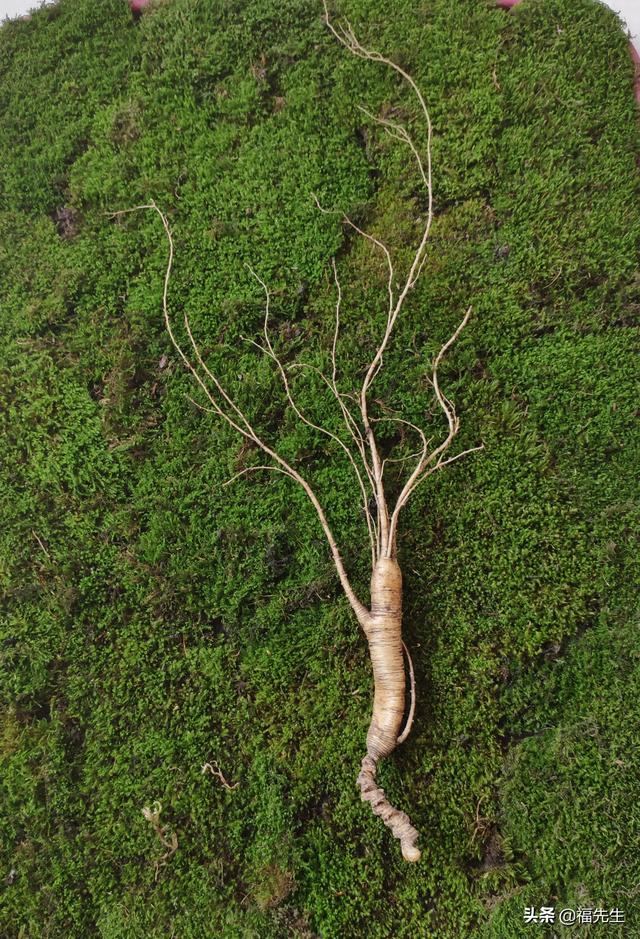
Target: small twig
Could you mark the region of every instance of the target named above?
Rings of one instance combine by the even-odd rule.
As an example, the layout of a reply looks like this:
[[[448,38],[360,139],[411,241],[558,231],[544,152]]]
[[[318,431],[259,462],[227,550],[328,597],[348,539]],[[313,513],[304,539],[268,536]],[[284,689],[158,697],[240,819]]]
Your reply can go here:
[[[231,791],[235,789],[239,786],[239,781],[232,785],[228,782],[220,769],[216,760],[204,763],[200,770],[204,774],[208,772],[217,777],[225,788]]]
[[[51,557],[47,549],[40,538],[34,530],[32,530],[32,533],[34,537],[38,543],[40,547],[47,557]]]
[[[481,796],[478,801],[475,812],[474,829],[471,839],[471,843],[472,845],[478,835],[483,836],[490,825],[490,820],[487,818],[480,815],[480,806],[485,796]]]
[[[160,822],[160,816],[162,809],[162,805],[159,801],[155,801],[151,807],[144,807],[141,811],[144,817],[150,824],[161,843],[167,850],[155,863],[155,879],[157,880],[160,867],[165,865],[170,858],[178,850],[178,839],[176,833],[167,834],[167,826],[162,826]]]

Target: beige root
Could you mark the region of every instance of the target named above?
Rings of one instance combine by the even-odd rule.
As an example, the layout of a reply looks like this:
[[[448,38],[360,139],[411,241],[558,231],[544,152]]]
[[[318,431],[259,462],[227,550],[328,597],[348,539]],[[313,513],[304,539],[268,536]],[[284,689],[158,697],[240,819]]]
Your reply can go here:
[[[424,228],[407,273],[399,282],[389,248],[378,238],[366,232],[344,214],[343,222],[382,253],[388,274],[386,289],[388,301],[386,326],[371,362],[365,368],[362,385],[356,393],[339,390],[337,355],[342,295],[336,264],[332,262],[336,290],[335,323],[331,353],[330,376],[303,362],[285,367],[271,340],[269,325],[270,292],[266,283],[250,268],[266,297],[263,331],[264,344],[248,339],[275,363],[289,407],[300,421],[331,439],[347,457],[357,486],[368,533],[372,567],[369,608],[360,600],[350,582],[342,556],[324,510],[310,482],[270,444],[264,440],[205,361],[193,335],[186,311],[182,321],[189,345],[186,352],[177,339],[168,308],[168,292],[175,245],[167,218],[154,202],[110,214],[114,217],[145,209],[153,210],[161,219],[169,246],[162,301],[164,321],[171,342],[208,401],[207,406],[194,402],[201,409],[215,414],[266,455],[270,462],[243,468],[229,482],[252,471],[274,471],[289,477],[302,488],[314,508],[327,541],[340,584],[366,636],[373,669],[374,699],[366,752],[357,781],[361,797],[399,840],[404,859],[415,862],[422,855],[416,844],[418,833],[405,813],[393,807],[375,781],[378,763],[406,739],[411,729],[415,708],[415,677],[410,655],[402,639],[402,575],[397,559],[398,520],[403,507],[423,480],[466,454],[483,448],[473,447],[448,458],[447,454],[460,426],[454,405],[440,389],[437,369],[469,320],[470,308],[434,360],[430,379],[435,398],[447,422],[446,437],[434,448],[418,426],[399,417],[370,417],[370,390],[382,366],[398,316],[424,268],[428,238],[433,218],[431,159],[431,123],[423,95],[410,74],[380,53],[363,48],[349,25],[334,27],[325,4],[325,20],[331,31],[352,55],[382,64],[398,73],[416,96],[427,130],[425,161],[405,127],[368,114],[391,137],[408,146],[427,192],[428,208]],[[296,403],[288,373],[297,367],[316,371],[340,408],[347,440],[310,420]],[[373,427],[381,420],[394,420],[418,434],[420,449],[409,457],[382,459]],[[384,479],[385,466],[390,462],[402,463],[411,458],[417,460],[391,508],[387,500]],[[406,655],[410,678],[410,708],[404,729],[400,730],[404,714],[406,685],[403,651]],[[314,196],[319,211],[334,211],[322,207]]]
[[[419,832],[413,827],[407,814],[393,807],[387,799],[383,789],[376,786],[375,777],[378,761],[393,752],[399,740],[399,732],[404,712],[405,694],[405,679],[402,634],[402,578],[400,568],[395,558],[382,557],[377,562],[372,574],[371,585],[371,610],[364,623],[374,675],[374,699],[372,716],[367,736],[367,750],[357,780],[362,800],[370,803],[373,813],[381,818],[400,842],[403,858],[412,862],[419,860],[421,853],[415,844]]]

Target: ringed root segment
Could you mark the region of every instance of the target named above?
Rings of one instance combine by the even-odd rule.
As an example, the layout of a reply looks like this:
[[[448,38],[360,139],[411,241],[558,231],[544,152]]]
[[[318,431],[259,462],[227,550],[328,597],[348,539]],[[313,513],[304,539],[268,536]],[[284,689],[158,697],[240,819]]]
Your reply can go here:
[[[405,678],[401,629],[402,619],[402,578],[399,566],[394,558],[382,557],[375,563],[371,583],[371,609],[361,620],[368,641],[374,676],[374,698],[372,718],[367,736],[367,753],[362,762],[357,781],[362,800],[370,803],[373,813],[381,818],[400,842],[403,856],[407,861],[414,862],[420,859],[421,853],[415,843],[419,835],[406,813],[393,807],[386,797],[383,789],[376,786],[375,778],[378,761],[392,752],[397,745],[405,706]]]

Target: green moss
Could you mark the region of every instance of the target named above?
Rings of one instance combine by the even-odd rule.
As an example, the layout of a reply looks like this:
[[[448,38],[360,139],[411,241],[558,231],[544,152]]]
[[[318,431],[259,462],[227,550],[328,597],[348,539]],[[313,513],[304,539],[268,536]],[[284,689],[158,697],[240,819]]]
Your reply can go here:
[[[379,259],[332,216],[318,214],[310,192],[386,239],[402,264],[426,211],[409,154],[382,136],[354,105],[398,109],[425,145],[411,96],[388,73],[348,56],[323,26],[317,3],[158,1],[134,24],[124,2],[62,1],[0,31],[2,332],[0,339],[1,760],[2,934],[17,939],[167,937],[437,937],[525,935],[523,908],[532,905],[624,907],[629,924],[639,915],[632,859],[637,852],[637,647],[632,586],[638,575],[635,407],[638,207],[635,171],[637,132],[625,36],[604,6],[581,0],[529,0],[510,14],[473,0],[395,3],[393,18],[370,0],[352,0],[343,7],[362,37],[408,67],[426,93],[434,123],[435,220],[428,264],[395,337],[375,393],[435,434],[443,431],[424,382],[425,366],[471,302],[475,313],[440,376],[462,417],[461,448],[484,440],[485,449],[424,485],[402,519],[400,551],[406,582],[406,631],[418,676],[418,713],[410,741],[381,767],[382,784],[422,832],[423,862],[410,868],[357,796],[355,781],[370,712],[371,678],[366,649],[340,591],[316,521],[304,495],[275,473],[222,483],[254,459],[231,433],[188,402],[195,390],[169,345],[160,313],[166,247],[157,218],[146,212],[111,220],[105,213],[154,199],[169,215],[177,247],[170,302],[178,323],[184,309],[212,363],[266,436],[303,465],[317,486],[358,589],[366,595],[368,577],[364,519],[355,510],[351,474],[328,441],[292,420],[269,363],[241,340],[262,328],[263,296],[244,265],[248,261],[272,286],[274,332],[284,354],[326,368],[334,305],[329,259],[336,255],[345,298],[340,358],[345,384],[356,377],[384,319],[385,273]],[[337,428],[338,418],[318,384],[300,377],[295,388],[312,417]],[[156,801],[179,849],[169,858],[141,810]],[[201,768],[215,759],[234,789]]]

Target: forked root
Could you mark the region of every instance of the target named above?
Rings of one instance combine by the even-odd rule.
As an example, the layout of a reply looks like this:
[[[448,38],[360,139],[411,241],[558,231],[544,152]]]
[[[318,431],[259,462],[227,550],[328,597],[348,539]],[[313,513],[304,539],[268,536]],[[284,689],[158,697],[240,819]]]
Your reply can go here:
[[[361,770],[357,778],[357,784],[361,792],[361,799],[370,803],[372,812],[382,820],[390,829],[395,838],[400,840],[401,849],[404,859],[410,862],[417,862],[421,856],[421,851],[417,848],[415,843],[419,836],[406,813],[393,807],[386,797],[383,789],[376,786],[375,777],[378,762],[368,753],[362,761]]]

